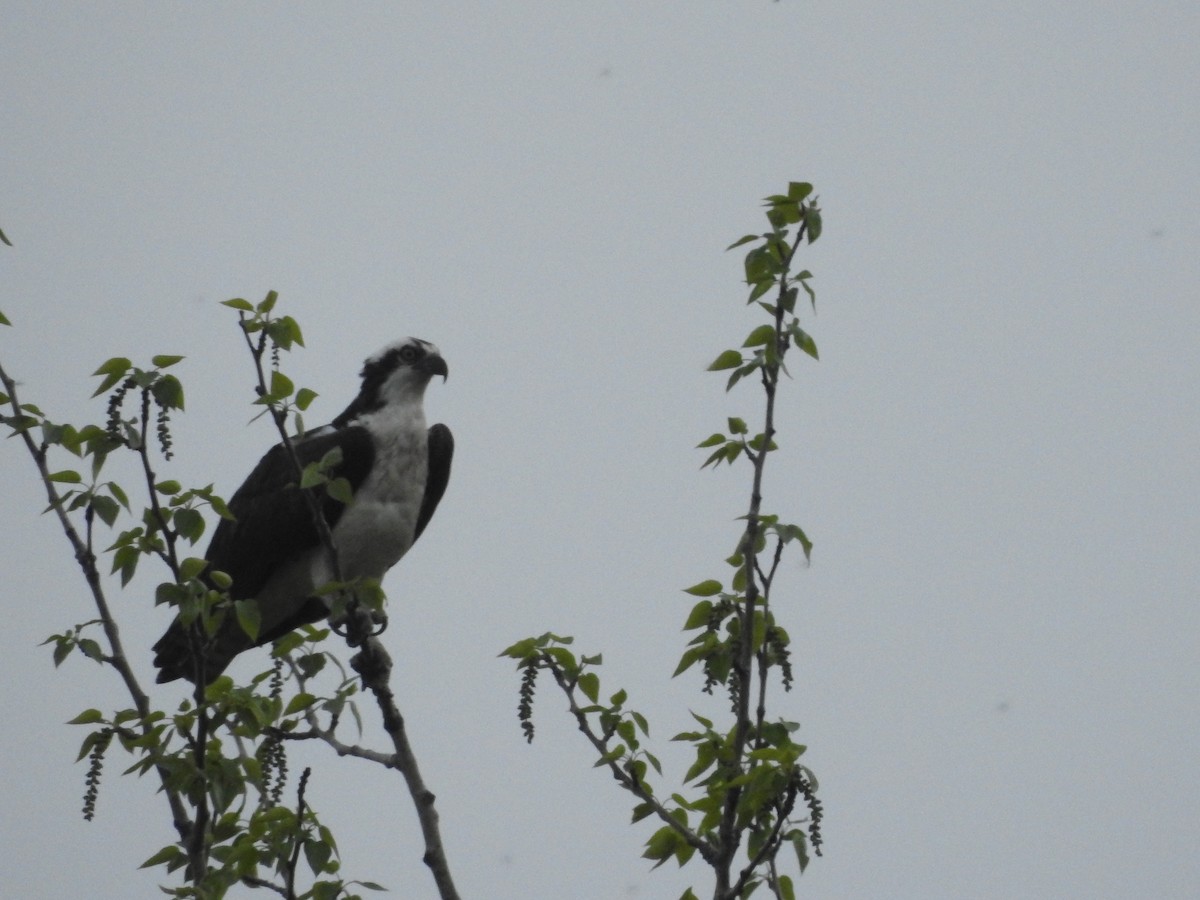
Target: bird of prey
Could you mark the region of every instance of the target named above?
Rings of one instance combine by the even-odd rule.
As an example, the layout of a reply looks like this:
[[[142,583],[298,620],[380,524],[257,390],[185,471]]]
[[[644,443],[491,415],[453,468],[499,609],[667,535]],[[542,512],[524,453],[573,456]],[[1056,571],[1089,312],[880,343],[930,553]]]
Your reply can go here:
[[[365,361],[359,394],[335,420],[292,441],[301,466],[323,459],[334,448],[341,450],[341,461],[326,474],[347,479],[354,493],[349,505],[325,496],[321,502],[337,548],[342,578],[380,578],[401,559],[424,530],[446,490],[453,451],[453,435],[443,423],[427,428],[422,404],[426,387],[434,375],[448,376],[448,368],[435,345],[409,337],[390,344]],[[208,570],[226,572],[232,579],[230,594],[234,600],[256,598],[261,619],[257,638],[252,640],[230,613],[211,639],[192,638],[177,618],[154,646],[158,683],[184,678],[195,683],[211,683],[239,653],[330,615],[329,600],[314,593],[334,577],[309,507],[297,483],[296,471],[282,443],[269,450],[227,504],[236,520],[220,520],[206,552]]]

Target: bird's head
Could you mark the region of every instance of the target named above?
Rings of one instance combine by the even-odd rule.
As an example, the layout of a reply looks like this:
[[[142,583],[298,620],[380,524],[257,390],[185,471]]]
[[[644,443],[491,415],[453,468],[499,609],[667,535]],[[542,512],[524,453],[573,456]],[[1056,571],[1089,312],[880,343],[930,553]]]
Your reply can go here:
[[[410,337],[391,342],[366,360],[361,373],[362,385],[358,396],[348,409],[335,421],[335,425],[344,424],[352,418],[377,411],[389,406],[419,403],[429,382],[434,375],[448,376],[448,367],[436,346],[428,341]]]

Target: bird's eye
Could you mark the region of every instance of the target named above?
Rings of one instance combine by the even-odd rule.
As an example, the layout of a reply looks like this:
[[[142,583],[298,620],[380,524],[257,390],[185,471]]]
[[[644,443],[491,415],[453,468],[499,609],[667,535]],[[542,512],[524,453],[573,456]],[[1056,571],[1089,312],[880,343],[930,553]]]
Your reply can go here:
[[[399,354],[400,360],[406,364],[414,362],[420,358],[422,354],[420,349],[412,345],[406,345],[400,349]]]

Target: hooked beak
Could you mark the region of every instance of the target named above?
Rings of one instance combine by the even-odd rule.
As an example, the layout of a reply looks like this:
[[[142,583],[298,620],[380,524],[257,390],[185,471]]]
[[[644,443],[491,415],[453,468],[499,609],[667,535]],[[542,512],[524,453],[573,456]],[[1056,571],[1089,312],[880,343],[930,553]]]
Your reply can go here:
[[[438,355],[431,354],[427,356],[418,363],[416,367],[421,371],[431,378],[435,375],[442,375],[444,382],[448,377],[448,367],[444,359]]]

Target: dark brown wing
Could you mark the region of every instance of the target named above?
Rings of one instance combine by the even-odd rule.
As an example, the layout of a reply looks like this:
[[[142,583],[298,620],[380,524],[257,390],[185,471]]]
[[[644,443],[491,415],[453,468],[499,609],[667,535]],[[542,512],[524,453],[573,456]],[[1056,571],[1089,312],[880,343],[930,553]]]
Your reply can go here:
[[[428,468],[425,491],[414,533],[413,541],[420,537],[437,507],[446,489],[449,478],[454,447],[453,437],[448,427],[439,423],[430,428],[428,434]]]

